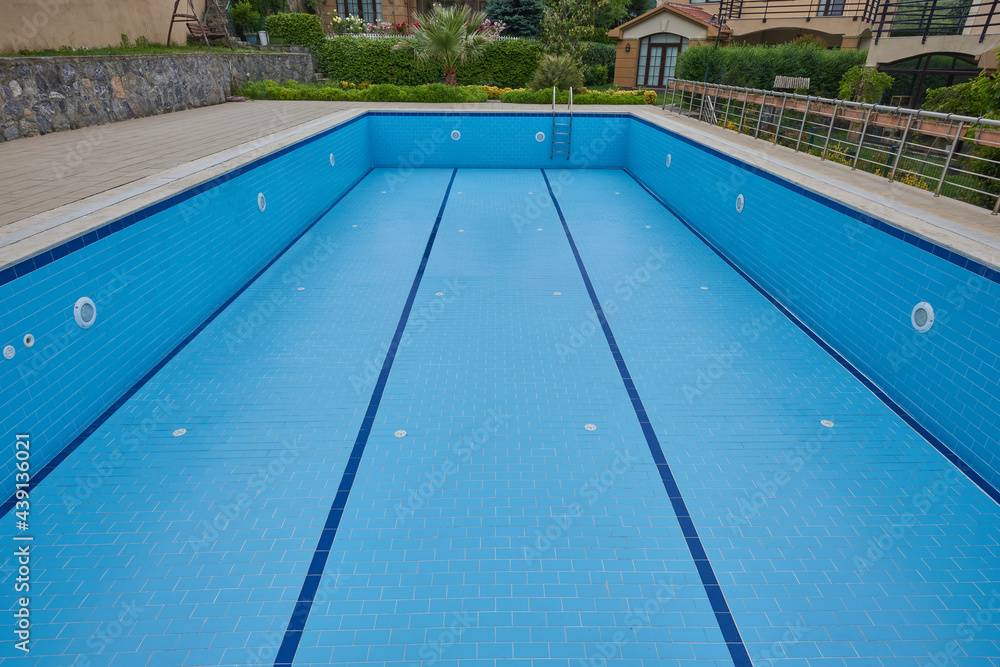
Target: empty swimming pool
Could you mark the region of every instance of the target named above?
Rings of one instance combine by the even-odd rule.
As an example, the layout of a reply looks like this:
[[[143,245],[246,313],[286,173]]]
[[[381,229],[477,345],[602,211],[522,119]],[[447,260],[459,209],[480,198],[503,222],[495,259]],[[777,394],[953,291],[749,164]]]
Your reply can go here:
[[[963,295],[962,307],[939,301],[935,355],[947,358],[949,329],[971,330],[997,308],[998,285],[989,273],[961,266],[856,217],[842,229],[839,210],[755,175],[721,178],[681,203],[678,162],[700,159],[681,141],[647,159],[643,133],[624,118],[597,119],[581,132],[593,158],[579,169],[554,161],[539,168],[518,152],[485,169],[472,154],[448,154],[489,119],[463,119],[458,139],[427,129],[397,152],[385,137],[408,128],[397,116],[376,117],[341,149],[313,145],[311,158],[336,166],[354,160],[307,225],[286,222],[285,236],[250,258],[256,219],[279,207],[272,227],[297,217],[280,206],[307,206],[254,173],[215,200],[199,191],[187,213],[239,208],[230,247],[213,250],[240,268],[209,311],[177,315],[190,322],[123,391],[101,387],[115,401],[37,466],[52,461],[30,493],[30,530],[18,530],[8,501],[7,536],[31,534],[30,653],[4,642],[4,662],[43,665],[319,665],[338,664],[568,667],[572,665],[1000,665],[1000,519],[987,452],[996,442],[996,417],[958,406],[985,433],[984,446],[962,435],[972,467],[951,452],[949,414],[915,391],[911,398],[938,419],[919,423],[870,377],[866,353],[888,357],[877,344],[835,345],[857,335],[850,322],[836,335],[812,309],[850,313],[858,299],[883,312],[892,293],[905,305],[934,295],[894,283],[858,296],[847,277],[831,287],[807,267],[827,261],[802,220],[835,229],[852,256],[835,269],[846,276],[881,271],[865,252],[928,255],[919,275]],[[125,335],[155,338],[158,318],[186,308],[176,292],[213,290],[175,283],[141,263],[125,267],[96,313],[121,328],[88,354],[107,355]],[[920,354],[883,367],[902,378],[921,371]],[[787,216],[783,233],[761,243],[759,224],[780,224],[775,211]],[[18,432],[32,429],[29,411],[3,422]],[[85,266],[110,271],[111,244]],[[179,266],[212,264],[211,255],[175,260]],[[64,291],[69,301],[89,288],[77,281]],[[713,228],[710,219],[746,224],[731,230]],[[84,346],[88,328],[61,347]],[[299,178],[292,160],[279,178]],[[174,251],[201,253],[186,239]],[[36,385],[50,368],[37,362]],[[880,328],[891,351],[896,334]],[[42,341],[45,319],[31,323]],[[915,334],[902,327],[895,344]]]

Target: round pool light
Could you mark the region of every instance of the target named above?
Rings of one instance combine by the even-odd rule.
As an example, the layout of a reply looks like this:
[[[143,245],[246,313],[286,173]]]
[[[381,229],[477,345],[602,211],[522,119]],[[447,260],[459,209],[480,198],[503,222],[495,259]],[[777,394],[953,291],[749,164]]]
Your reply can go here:
[[[672,157],[670,153],[666,157],[665,164],[668,169],[671,165]]]
[[[331,167],[335,166],[335,158],[334,154],[331,153],[329,156],[330,165]]]
[[[535,140],[538,142],[543,142],[545,139],[545,133],[540,131],[538,132],[537,132],[535,136]]]
[[[96,319],[96,307],[93,301],[88,297],[80,297],[77,301],[74,307],[74,317],[77,324],[82,328],[88,328],[92,326]]]
[[[911,310],[911,323],[915,330],[921,333],[925,333],[930,330],[934,322],[934,312],[932,306],[926,302],[920,302]]]
[[[257,199],[257,204],[260,211],[263,212],[266,206],[266,199],[264,193],[259,193]]]
[[[742,213],[745,205],[745,200],[743,194],[739,194],[736,199],[736,209],[738,213]]]
[[[450,135],[452,139],[456,141],[460,139],[461,137],[461,133],[457,130],[453,130]]]

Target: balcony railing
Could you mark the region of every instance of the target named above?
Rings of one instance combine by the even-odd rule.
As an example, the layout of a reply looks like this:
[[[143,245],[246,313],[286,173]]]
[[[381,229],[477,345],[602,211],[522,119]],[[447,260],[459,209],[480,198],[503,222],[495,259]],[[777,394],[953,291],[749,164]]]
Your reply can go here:
[[[755,20],[765,23],[769,20],[794,19],[804,19],[807,23],[813,19],[830,18],[846,18],[868,22],[874,21],[878,12],[879,0],[723,0],[721,7],[722,16],[727,20]]]
[[[884,1],[878,11],[878,18],[873,30],[876,45],[881,37],[921,37],[924,43],[929,36],[945,36],[968,35],[978,37],[979,42],[983,42],[988,34],[1000,34],[998,22],[998,0],[985,0],[977,2],[970,0],[901,0],[896,2]]]

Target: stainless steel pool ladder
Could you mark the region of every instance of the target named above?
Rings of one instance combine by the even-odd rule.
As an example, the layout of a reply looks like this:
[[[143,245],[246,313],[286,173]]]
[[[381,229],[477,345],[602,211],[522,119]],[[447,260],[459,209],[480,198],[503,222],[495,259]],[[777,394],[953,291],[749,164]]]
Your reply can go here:
[[[568,123],[557,122],[556,107],[556,99],[557,87],[553,85],[552,106],[552,123],[550,159],[552,159],[556,153],[565,153],[567,161],[570,156],[572,131],[573,111],[573,90],[571,86],[569,89],[569,101],[568,99],[569,112]],[[556,129],[565,127],[564,131]],[[565,149],[561,148],[565,145]]]

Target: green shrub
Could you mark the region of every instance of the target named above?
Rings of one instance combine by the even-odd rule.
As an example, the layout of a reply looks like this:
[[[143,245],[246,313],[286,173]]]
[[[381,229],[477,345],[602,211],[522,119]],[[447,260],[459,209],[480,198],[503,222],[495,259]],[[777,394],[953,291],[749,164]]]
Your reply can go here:
[[[271,38],[277,39],[287,44],[314,45],[321,44],[325,39],[325,35],[320,18],[314,14],[296,13],[279,13],[265,18],[265,26]]]
[[[542,55],[542,47],[539,41],[517,39],[493,41],[487,44],[482,57],[476,62],[466,64],[458,71],[458,81],[460,85],[490,85],[513,88],[524,87],[534,74]]]
[[[567,90],[571,87],[578,90],[583,87],[583,76],[577,63],[570,55],[546,55],[542,59],[529,85],[532,91],[549,90],[556,86],[559,90]]]
[[[677,78],[702,81],[708,71],[708,82],[728,85],[771,90],[776,76],[805,77],[810,79],[810,91],[829,99],[837,96],[843,75],[851,68],[866,63],[867,51],[839,50],[824,50],[813,42],[806,41],[795,44],[767,45],[734,45],[718,48],[713,45],[701,45],[688,48],[679,55],[676,72]]]
[[[606,80],[613,80],[615,66],[617,46],[613,43],[611,44],[596,42],[588,42],[583,44],[581,62],[585,69],[601,66],[605,67],[607,71]],[[595,82],[593,85],[600,85]]]
[[[932,111],[979,117],[1000,118],[1000,74],[983,74],[976,78],[956,85],[928,90],[923,108]]]
[[[593,66],[586,66],[584,69],[584,81],[585,85],[589,85],[598,86],[606,84],[608,81],[609,75],[607,67],[603,65],[597,65]]]
[[[403,42],[405,38],[372,39],[361,37],[342,36],[327,40],[315,49],[320,70],[329,80],[356,82],[369,81],[376,84],[419,85],[441,81],[444,73],[439,65],[429,63],[421,64],[415,61],[412,52],[393,49],[396,44]]]
[[[585,104],[634,105],[647,104],[648,100],[638,90],[634,93],[628,90],[628,94],[613,94],[601,92],[591,92],[578,94],[574,93],[573,104]],[[531,91],[512,91],[502,94],[500,98],[502,102],[524,104],[552,104],[552,93],[551,88],[547,90]],[[556,98],[557,104],[568,104],[569,91],[558,91]],[[651,95],[655,101],[655,92]]]
[[[345,89],[338,85],[301,84],[292,80],[280,85],[272,80],[248,83],[239,91],[243,95],[254,99],[391,102],[423,102],[454,103],[487,102],[487,93],[477,86],[453,87],[438,83],[418,86],[400,86],[389,84],[379,84],[366,87]]]
[[[345,36],[326,40],[314,47],[320,70],[328,79],[339,81],[383,83],[412,86],[442,81],[443,72],[440,66],[432,63],[422,64],[416,62],[411,51],[394,49],[394,45],[408,38],[375,39]],[[525,86],[537,67],[542,48],[538,42],[526,40],[501,40],[487,43],[482,57],[475,62],[463,65],[458,72],[458,84],[463,85],[492,85],[515,88]]]

